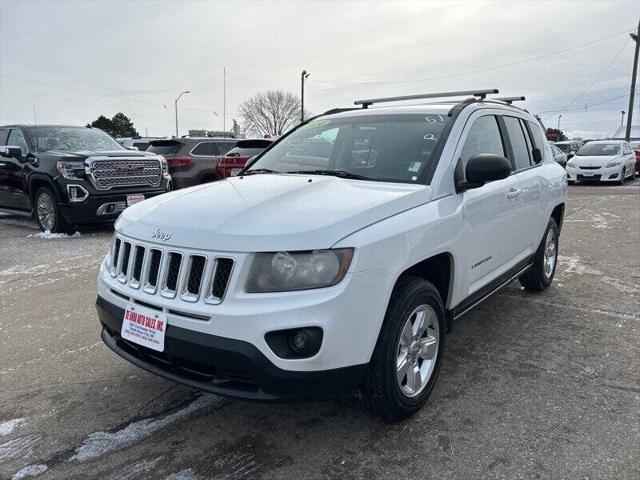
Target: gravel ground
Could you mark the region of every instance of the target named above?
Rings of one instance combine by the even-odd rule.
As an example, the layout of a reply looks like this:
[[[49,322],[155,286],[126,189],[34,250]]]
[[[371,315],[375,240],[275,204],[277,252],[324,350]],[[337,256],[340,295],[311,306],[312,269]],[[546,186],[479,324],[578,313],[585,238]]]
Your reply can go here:
[[[640,470],[640,179],[623,187],[570,186],[570,201],[562,235],[558,270],[553,287],[538,295],[523,292],[516,281],[458,321],[449,337],[440,379],[427,406],[414,418],[390,427],[368,413],[355,401],[344,399],[282,404],[248,403],[207,394],[160,379],[123,361],[101,343],[94,305],[96,269],[111,240],[110,229],[84,231],[74,237],[42,238],[32,221],[0,214],[0,478],[105,479],[243,479],[496,478],[639,479]]]

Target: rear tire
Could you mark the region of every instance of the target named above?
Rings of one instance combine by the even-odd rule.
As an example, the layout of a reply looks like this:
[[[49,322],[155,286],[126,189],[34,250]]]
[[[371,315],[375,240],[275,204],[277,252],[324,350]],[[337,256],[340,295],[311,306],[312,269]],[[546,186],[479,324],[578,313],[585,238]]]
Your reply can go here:
[[[61,215],[59,206],[55,195],[49,187],[42,187],[38,189],[34,198],[34,218],[40,228],[44,232],[48,231],[51,233],[70,233],[70,227],[65,221]]]
[[[559,237],[559,230],[556,222],[554,218],[550,218],[548,225],[540,245],[534,258],[533,266],[529,270],[519,277],[519,282],[526,290],[533,291],[540,291],[544,290],[550,286],[553,280],[557,266]]]
[[[381,416],[388,423],[400,421],[414,414],[423,407],[435,385],[442,361],[446,329],[444,307],[438,291],[431,283],[420,278],[407,276],[400,279],[394,289],[368,370],[366,374],[363,389],[365,399],[370,409]]]

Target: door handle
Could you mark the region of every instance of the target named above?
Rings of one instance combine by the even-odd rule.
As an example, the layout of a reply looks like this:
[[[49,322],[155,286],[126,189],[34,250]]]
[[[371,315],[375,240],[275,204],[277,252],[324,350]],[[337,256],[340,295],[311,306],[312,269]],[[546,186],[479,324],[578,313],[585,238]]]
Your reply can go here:
[[[521,194],[522,190],[518,188],[511,188],[507,194],[507,198],[510,199],[514,199],[518,197]]]
[[[6,167],[6,163],[4,162],[0,162],[0,167]]]

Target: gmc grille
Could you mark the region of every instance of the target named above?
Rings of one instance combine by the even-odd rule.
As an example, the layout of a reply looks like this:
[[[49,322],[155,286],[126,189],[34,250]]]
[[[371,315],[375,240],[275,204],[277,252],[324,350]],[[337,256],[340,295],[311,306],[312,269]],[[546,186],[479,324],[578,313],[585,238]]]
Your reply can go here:
[[[126,158],[114,159],[110,158],[98,159],[90,159],[88,161],[87,172],[95,188],[99,190],[107,190],[112,188],[138,186],[159,187],[162,180],[162,166],[159,160],[153,159],[140,159]]]

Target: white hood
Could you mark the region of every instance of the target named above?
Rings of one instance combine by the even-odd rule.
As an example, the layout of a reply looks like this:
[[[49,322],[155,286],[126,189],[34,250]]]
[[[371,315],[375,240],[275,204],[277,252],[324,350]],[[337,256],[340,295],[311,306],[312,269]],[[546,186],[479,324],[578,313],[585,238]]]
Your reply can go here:
[[[157,229],[172,236],[163,244],[196,249],[248,252],[288,250],[306,250],[328,248],[347,235],[390,216],[428,202],[432,193],[428,186],[349,180],[328,176],[259,174],[243,177],[236,177],[155,197],[128,208],[122,213],[116,225],[116,230],[124,235],[148,242],[153,240],[151,236]]]
[[[613,161],[622,160],[619,154],[614,155],[600,156],[584,156],[578,155],[574,156],[571,160],[572,164],[578,167],[583,167],[587,166],[600,167],[605,165]]]

